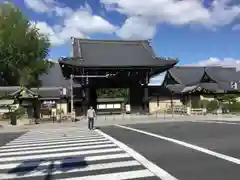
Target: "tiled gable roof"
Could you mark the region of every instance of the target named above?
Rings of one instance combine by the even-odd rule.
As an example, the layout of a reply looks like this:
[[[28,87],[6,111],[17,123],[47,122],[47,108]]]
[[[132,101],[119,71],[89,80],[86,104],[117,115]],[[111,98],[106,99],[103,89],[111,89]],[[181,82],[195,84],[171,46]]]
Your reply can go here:
[[[176,59],[174,62],[170,61],[169,62],[164,59],[166,61],[161,61],[162,59],[156,57],[153,49],[150,45],[149,41],[145,40],[134,41],[116,40],[101,40],[85,39],[81,39],[73,38],[73,58],[78,58],[82,65],[89,66],[95,66],[112,67],[117,66],[121,67],[121,66],[125,67],[132,66],[150,66],[167,65],[171,64],[175,65],[177,63]],[[80,64],[75,59],[75,63]]]

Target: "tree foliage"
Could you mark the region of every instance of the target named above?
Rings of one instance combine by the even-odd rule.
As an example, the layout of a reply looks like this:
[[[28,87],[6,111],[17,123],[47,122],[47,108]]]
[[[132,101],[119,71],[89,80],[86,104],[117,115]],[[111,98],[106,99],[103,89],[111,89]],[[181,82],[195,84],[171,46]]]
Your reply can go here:
[[[1,74],[0,80],[0,84],[4,85],[13,86],[19,85],[26,86],[37,86],[41,84],[39,80],[39,76],[47,71],[51,66],[50,61],[46,61],[49,51],[50,43],[47,37],[39,33],[37,28],[30,23],[30,22],[18,8],[13,5],[9,3],[5,4],[0,4],[0,70]]]
[[[236,94],[225,94],[221,96],[217,96],[217,98],[216,99],[222,102],[230,104],[232,103],[236,103],[237,102],[237,98],[240,96]]]
[[[97,90],[97,94],[98,98],[128,98],[128,89],[120,88],[111,88],[107,89],[99,89]]]
[[[218,109],[219,107],[219,102],[217,100],[213,100],[211,101],[207,104],[207,108],[208,112],[212,112]]]

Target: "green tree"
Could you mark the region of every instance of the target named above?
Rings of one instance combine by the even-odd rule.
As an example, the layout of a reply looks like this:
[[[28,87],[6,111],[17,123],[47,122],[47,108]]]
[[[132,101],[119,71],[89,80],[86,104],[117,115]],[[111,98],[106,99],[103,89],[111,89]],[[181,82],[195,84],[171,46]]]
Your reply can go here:
[[[237,102],[237,98],[240,97],[236,94],[226,94],[222,96],[220,96],[220,100],[224,101],[222,102],[227,102],[228,104],[235,103]]]
[[[0,6],[0,73],[0,84],[4,85],[13,86],[20,85],[28,87],[29,86],[38,86],[42,84],[39,80],[39,75],[40,75],[48,71],[51,66],[50,62],[46,60],[49,52],[50,43],[47,37],[39,33],[38,29],[30,23],[30,22],[19,9],[15,6],[9,3],[2,3]]]
[[[128,89],[120,88],[107,88],[105,89],[99,89],[97,90],[97,94],[98,98],[120,98],[118,97],[123,98],[128,98]]]

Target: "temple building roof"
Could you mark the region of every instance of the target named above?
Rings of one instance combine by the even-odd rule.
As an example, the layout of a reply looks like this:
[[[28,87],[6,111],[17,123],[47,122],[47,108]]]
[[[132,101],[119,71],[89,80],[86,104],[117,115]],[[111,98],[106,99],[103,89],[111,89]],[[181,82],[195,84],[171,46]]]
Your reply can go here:
[[[236,71],[236,68],[231,68],[218,66],[210,67],[200,67],[194,66],[196,67],[183,66],[185,67],[174,67],[168,70],[166,74],[165,78],[163,82],[163,85],[168,88],[173,92],[178,93],[185,93],[198,90],[204,90],[212,92],[238,91],[240,89],[239,84],[240,76],[238,76],[239,72]]]
[[[157,57],[156,56],[153,49],[150,44],[147,40],[132,41],[118,40],[101,40],[85,39],[81,39],[73,38],[73,57],[68,58],[64,58],[59,62],[69,64],[75,66],[86,66],[90,67],[92,66],[97,67],[95,66],[102,67],[147,67],[164,66],[168,66],[173,67],[178,61],[175,59],[168,59]]]

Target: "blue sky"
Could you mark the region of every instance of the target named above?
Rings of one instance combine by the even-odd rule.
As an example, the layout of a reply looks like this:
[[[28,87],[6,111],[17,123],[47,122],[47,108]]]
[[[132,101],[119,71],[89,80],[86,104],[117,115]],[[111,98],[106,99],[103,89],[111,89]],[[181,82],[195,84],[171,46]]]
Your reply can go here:
[[[152,39],[152,45],[157,55],[161,57],[176,57],[180,60],[179,65],[187,65],[191,64],[198,65],[210,65],[239,66],[240,54],[240,48],[239,44],[240,36],[240,4],[239,0],[152,0],[145,1],[135,0],[15,0],[14,2],[44,34],[48,35],[52,43],[50,58],[54,60],[61,56],[69,56],[71,53],[71,44],[69,40],[71,36],[83,38],[132,39]]]

